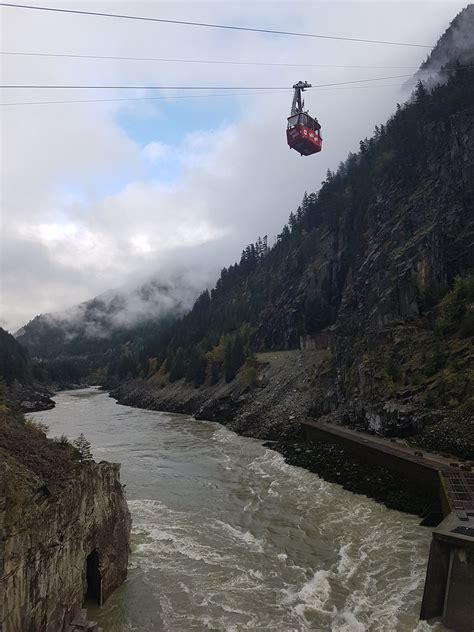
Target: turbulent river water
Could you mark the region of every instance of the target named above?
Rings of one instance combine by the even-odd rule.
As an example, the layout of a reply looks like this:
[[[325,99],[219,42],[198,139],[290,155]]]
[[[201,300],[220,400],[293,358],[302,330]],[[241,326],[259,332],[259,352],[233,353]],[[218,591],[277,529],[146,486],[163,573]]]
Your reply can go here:
[[[96,388],[58,393],[56,409],[31,415],[49,426],[51,437],[64,434],[73,439],[83,432],[92,444],[94,459],[122,462],[121,478],[126,488],[133,524],[129,577],[101,609],[89,609],[89,615],[98,620],[105,632],[215,630],[232,632],[266,630],[274,632],[333,631],[416,631],[436,629],[418,622],[418,618],[431,531],[419,526],[417,518],[393,511],[362,496],[355,495],[304,470],[286,464],[280,454],[262,446],[259,441],[238,436],[216,423],[198,422],[187,416],[142,410],[121,406]]]

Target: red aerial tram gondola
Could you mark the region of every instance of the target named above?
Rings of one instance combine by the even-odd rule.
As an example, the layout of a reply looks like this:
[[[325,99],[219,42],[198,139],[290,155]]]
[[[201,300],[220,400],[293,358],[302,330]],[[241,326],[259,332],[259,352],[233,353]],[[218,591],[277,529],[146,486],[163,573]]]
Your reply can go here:
[[[302,155],[308,156],[321,151],[322,147],[322,138],[320,134],[321,126],[317,120],[309,116],[308,112],[303,111],[304,105],[301,94],[305,89],[311,87],[310,83],[301,81],[293,85],[294,93],[290,117],[288,117],[287,136],[287,142],[290,148],[294,149]]]

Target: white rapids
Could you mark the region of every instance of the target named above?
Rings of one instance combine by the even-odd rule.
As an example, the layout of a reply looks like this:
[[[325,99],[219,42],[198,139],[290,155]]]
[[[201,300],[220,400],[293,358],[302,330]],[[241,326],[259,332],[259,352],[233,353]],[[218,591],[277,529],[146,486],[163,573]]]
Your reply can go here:
[[[241,437],[214,423],[198,422],[190,417],[123,407],[95,388],[59,393],[55,409],[32,415],[49,426],[51,436],[64,434],[75,438],[82,431],[92,444],[95,458],[121,462],[133,523],[129,578],[101,609],[88,608],[106,632],[141,632],[198,630],[296,632],[314,631],[353,632],[435,631],[443,627],[418,623],[418,618],[431,532],[419,526],[417,518],[393,511],[362,496],[355,495],[305,470],[286,464],[281,455],[262,446],[259,441]]]

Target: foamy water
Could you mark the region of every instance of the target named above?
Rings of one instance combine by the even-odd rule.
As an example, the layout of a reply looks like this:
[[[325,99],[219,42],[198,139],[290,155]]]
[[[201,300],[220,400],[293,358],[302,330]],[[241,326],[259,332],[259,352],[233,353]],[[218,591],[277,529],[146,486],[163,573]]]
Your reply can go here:
[[[106,632],[213,630],[236,632],[241,630],[302,631],[432,631],[444,628],[418,623],[418,618],[431,533],[418,525],[418,519],[388,509],[364,497],[356,496],[302,469],[287,465],[279,454],[262,446],[258,441],[238,436],[215,423],[196,422],[188,417],[123,407],[94,389],[59,394],[55,410],[33,414],[50,427],[50,435],[65,434],[73,438],[83,431],[93,445],[94,458],[121,462],[133,523],[129,579],[101,608],[92,611]]]

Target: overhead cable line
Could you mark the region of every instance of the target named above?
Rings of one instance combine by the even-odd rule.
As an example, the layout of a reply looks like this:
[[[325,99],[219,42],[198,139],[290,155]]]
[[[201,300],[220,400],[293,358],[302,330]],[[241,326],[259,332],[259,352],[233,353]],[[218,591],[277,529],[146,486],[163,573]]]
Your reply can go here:
[[[21,102],[0,103],[0,106],[40,105],[61,104],[65,104],[107,102],[149,101],[183,99],[205,98],[237,96],[262,95],[287,93],[289,90],[279,90],[271,92],[251,92],[229,93],[214,94],[194,95],[183,95],[156,97],[116,98],[104,99],[91,99],[69,100]],[[377,85],[348,87],[320,88],[316,91],[352,90],[363,89],[372,89],[390,87],[404,87],[406,84],[379,84]]]
[[[28,105],[51,104],[76,103],[112,102],[131,101],[150,101],[167,100],[184,99],[207,98],[222,97],[241,96],[262,95],[286,93],[289,91],[285,89],[271,92],[248,92],[230,93],[193,95],[173,95],[157,97],[142,97],[120,98],[94,99],[68,100],[46,101],[26,102],[0,103],[1,106],[10,105]]]
[[[11,84],[9,85],[0,85],[0,89],[102,89],[145,90],[221,90],[225,91],[232,90],[292,90],[286,86],[224,86],[173,86],[135,85],[63,85],[19,84]]]
[[[389,66],[367,65],[347,65],[299,63],[273,62],[242,61],[230,60],[207,60],[191,59],[123,56],[74,54],[64,53],[50,53],[34,52],[12,51],[0,51],[0,55],[63,58],[105,60],[134,61],[150,61],[164,63],[216,64],[221,65],[254,66],[298,67],[319,68],[351,68],[360,69],[364,68],[371,69],[417,69],[419,66]]]
[[[289,90],[288,86],[164,86],[144,85],[140,86],[124,85],[113,85],[109,86],[99,85],[71,85],[13,84],[8,85],[0,85],[0,89],[112,89],[153,90],[234,90]],[[307,89],[309,90],[317,88],[373,82],[384,80],[407,78],[413,77],[413,73],[401,75],[371,78],[313,85]]]
[[[375,40],[369,39],[296,32],[272,29],[219,24],[190,21],[142,16],[108,13],[61,8],[9,3],[0,2],[0,6],[14,8],[60,13],[91,16],[142,21],[177,25],[230,30],[300,37],[365,43],[423,48],[427,48],[431,49],[433,45],[426,45],[394,41]]]

